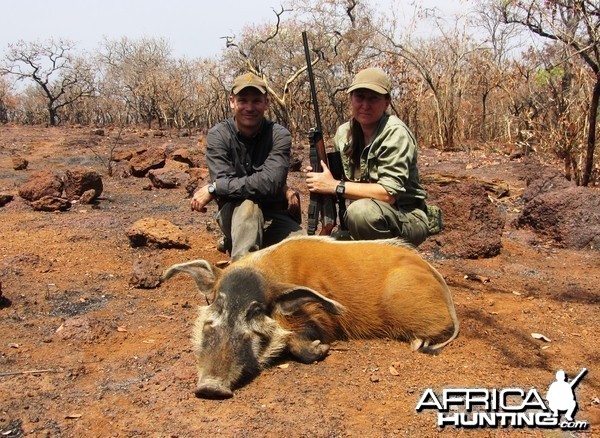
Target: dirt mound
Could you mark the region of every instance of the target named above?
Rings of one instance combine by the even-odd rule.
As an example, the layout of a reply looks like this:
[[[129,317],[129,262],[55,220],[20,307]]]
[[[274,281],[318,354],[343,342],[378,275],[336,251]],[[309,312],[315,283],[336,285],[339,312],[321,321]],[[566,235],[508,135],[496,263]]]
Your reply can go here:
[[[524,207],[516,222],[517,227],[527,227],[533,230],[541,240],[551,241],[556,245],[566,248],[600,250],[600,192],[596,189],[576,186],[568,181],[555,170],[546,166],[532,165],[528,186],[522,196]]]
[[[452,184],[445,186],[426,185],[429,196],[428,202],[439,206],[443,211],[444,232],[432,236],[423,244],[423,248],[430,250],[440,257],[455,257],[471,259],[491,257],[498,255],[502,247],[501,239],[505,221],[498,210],[490,200],[484,188],[476,183],[469,182]]]

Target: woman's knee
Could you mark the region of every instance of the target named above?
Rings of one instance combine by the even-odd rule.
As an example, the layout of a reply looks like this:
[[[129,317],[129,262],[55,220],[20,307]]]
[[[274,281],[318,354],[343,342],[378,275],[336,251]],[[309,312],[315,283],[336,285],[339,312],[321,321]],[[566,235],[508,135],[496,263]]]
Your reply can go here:
[[[357,240],[367,240],[387,238],[392,237],[388,222],[380,206],[373,199],[361,199],[353,202],[349,205],[346,213],[345,220],[348,229],[352,237]]]
[[[346,220],[348,224],[352,223],[353,224],[360,225],[377,223],[383,219],[382,211],[372,199],[360,199],[355,201],[354,201],[347,207],[346,216]]]

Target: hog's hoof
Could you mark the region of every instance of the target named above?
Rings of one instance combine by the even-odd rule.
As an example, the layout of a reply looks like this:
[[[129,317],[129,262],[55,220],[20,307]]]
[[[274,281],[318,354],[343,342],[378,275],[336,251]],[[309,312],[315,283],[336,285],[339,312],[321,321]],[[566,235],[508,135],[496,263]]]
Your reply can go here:
[[[327,355],[329,351],[330,347],[328,344],[323,344],[320,340],[316,340],[311,342],[303,342],[295,346],[296,348],[291,352],[300,362],[308,364],[318,361],[323,360]]]
[[[210,399],[224,399],[233,397],[233,392],[229,388],[216,384],[206,384],[197,386],[194,392],[196,397]]]

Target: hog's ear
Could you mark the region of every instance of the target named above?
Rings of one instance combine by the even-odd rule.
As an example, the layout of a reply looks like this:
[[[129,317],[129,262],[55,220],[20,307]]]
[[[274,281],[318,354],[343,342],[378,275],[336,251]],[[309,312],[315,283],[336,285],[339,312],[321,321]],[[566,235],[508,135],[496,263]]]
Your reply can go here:
[[[332,314],[339,315],[346,311],[345,307],[336,301],[326,297],[315,290],[303,286],[293,285],[282,285],[281,288],[275,296],[274,301],[275,308],[284,315],[288,315],[294,313],[303,305],[310,302],[320,303],[326,311]]]
[[[205,292],[211,290],[214,284],[221,274],[222,270],[212,265],[205,260],[196,260],[173,265],[163,272],[162,280],[167,280],[178,273],[183,272],[189,274],[194,280],[200,292]]]

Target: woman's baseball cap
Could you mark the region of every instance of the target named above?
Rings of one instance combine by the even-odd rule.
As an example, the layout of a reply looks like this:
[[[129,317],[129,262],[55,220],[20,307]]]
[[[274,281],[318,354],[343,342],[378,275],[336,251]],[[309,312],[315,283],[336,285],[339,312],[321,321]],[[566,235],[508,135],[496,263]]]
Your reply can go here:
[[[352,83],[346,93],[348,93],[361,88],[372,90],[380,94],[389,94],[391,89],[391,84],[389,79],[385,72],[378,68],[367,68],[357,73],[354,78]]]

